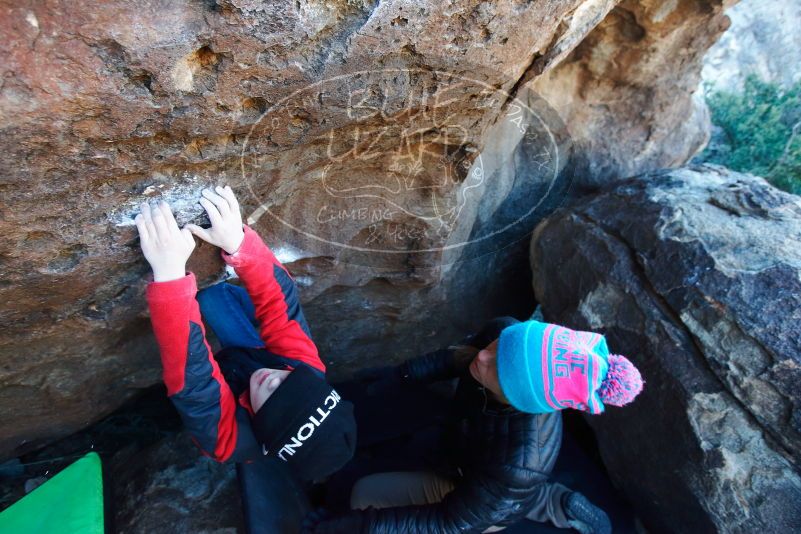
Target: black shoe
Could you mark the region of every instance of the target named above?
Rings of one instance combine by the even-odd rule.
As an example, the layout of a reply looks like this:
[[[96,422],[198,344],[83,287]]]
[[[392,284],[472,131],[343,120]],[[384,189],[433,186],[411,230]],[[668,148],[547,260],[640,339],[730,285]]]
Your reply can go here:
[[[565,497],[564,506],[565,511],[570,527],[576,530],[582,534],[611,534],[612,530],[610,520],[607,514],[601,509],[590,502],[585,496],[578,492],[571,492]]]

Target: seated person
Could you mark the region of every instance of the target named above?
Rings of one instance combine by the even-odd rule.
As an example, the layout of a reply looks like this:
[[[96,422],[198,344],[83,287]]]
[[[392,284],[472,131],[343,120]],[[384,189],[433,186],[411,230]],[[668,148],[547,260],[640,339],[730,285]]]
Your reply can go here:
[[[297,531],[309,507],[303,490],[312,482],[324,479],[351,459],[355,446],[355,424],[352,407],[324,379],[325,370],[299,304],[295,282],[254,230],[243,224],[238,203],[231,187],[216,187],[216,193],[205,189],[201,201],[212,224],[208,230],[191,224],[180,230],[169,207],[164,201],[153,207],[144,202],[135,220],[143,253],[153,269],[153,280],[147,285],[146,296],[163,366],[163,377],[167,392],[197,446],[206,455],[219,462],[236,461],[248,531],[269,533]],[[196,301],[197,286],[194,274],[184,269],[195,244],[193,234],[221,249],[222,259],[235,270],[247,292],[227,282],[200,293]],[[213,356],[201,318],[201,308],[224,349]]]
[[[519,322],[511,318],[495,319],[480,332],[457,345],[407,361],[400,366],[372,370],[362,374],[385,389],[393,390],[387,398],[401,398],[402,393],[429,383],[459,378],[450,402],[450,414],[444,418],[446,428],[434,448],[439,450],[425,468],[417,471],[391,469],[362,478],[352,486],[350,511],[337,514],[319,511],[309,515],[304,523],[307,531],[316,533],[355,532],[380,533],[453,533],[494,531],[526,518],[585,533],[609,533],[612,529],[607,515],[580,494],[549,480],[561,443],[562,424],[560,410],[570,408],[597,414],[604,411],[605,405],[622,406],[634,400],[644,385],[639,372],[626,357],[609,353],[604,336],[596,333],[575,331],[565,327],[534,321]],[[369,438],[363,430],[357,402],[357,420],[360,426],[360,443]],[[413,451],[410,456],[429,456],[426,451]],[[392,414],[386,421],[404,420]],[[404,447],[399,447],[398,456],[404,455]]]

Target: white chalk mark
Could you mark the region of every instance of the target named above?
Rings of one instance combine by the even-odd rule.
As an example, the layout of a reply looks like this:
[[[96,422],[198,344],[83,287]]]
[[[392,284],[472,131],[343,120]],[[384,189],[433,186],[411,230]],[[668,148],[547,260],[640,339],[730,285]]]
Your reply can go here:
[[[170,73],[170,77],[176,90],[185,91],[192,91],[193,87],[194,75],[193,69],[189,57],[182,58],[175,64]]]
[[[312,277],[308,276],[298,276],[294,278],[294,279],[297,285],[301,287],[308,287],[312,285],[314,281]]]
[[[283,244],[273,248],[273,252],[276,257],[282,264],[294,262],[306,258],[313,257],[316,255],[307,253],[302,250],[287,244]]]
[[[39,23],[37,18],[33,12],[28,12],[26,15],[25,19],[30,25],[38,30],[39,28]]]
[[[238,276],[234,268],[230,265],[225,264],[225,280],[234,279],[238,278]]]
[[[201,197],[201,190],[214,182],[207,177],[200,177],[194,174],[184,173],[179,177],[170,177],[181,181],[174,184],[164,183],[149,185],[142,193],[131,198],[124,204],[108,215],[108,220],[117,227],[135,226],[134,217],[140,212],[140,203],[157,199],[164,200],[170,205],[180,227],[187,222],[194,220],[200,215],[204,213],[202,206],[198,202]]]

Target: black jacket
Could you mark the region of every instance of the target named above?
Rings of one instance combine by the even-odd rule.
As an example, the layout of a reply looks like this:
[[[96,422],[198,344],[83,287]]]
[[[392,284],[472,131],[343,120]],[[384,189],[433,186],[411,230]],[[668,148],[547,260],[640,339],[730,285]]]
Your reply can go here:
[[[477,351],[496,339],[503,328],[516,320],[509,318],[495,319],[478,334],[470,337],[460,346],[434,352],[406,362],[399,368],[406,381],[425,383],[459,377],[459,381],[453,401],[453,418],[449,442],[453,459],[462,475],[454,481],[455,489],[438,504],[357,511],[320,523],[316,532],[421,533],[481,532],[491,526],[509,525],[523,518],[541,493],[556,460],[561,443],[562,425],[560,412],[536,415],[521,412],[508,405],[497,402],[469,373],[468,366]]]

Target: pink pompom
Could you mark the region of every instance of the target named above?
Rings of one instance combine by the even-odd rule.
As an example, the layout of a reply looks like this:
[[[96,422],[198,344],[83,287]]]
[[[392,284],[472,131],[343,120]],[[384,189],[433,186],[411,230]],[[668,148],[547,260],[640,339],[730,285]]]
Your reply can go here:
[[[644,383],[640,373],[631,361],[622,355],[610,354],[608,358],[608,362],[609,366],[607,374],[598,391],[599,396],[604,404],[616,406],[623,406],[631,402],[642,391]]]

